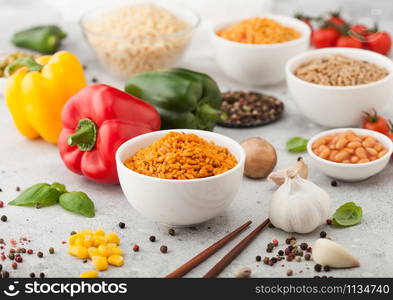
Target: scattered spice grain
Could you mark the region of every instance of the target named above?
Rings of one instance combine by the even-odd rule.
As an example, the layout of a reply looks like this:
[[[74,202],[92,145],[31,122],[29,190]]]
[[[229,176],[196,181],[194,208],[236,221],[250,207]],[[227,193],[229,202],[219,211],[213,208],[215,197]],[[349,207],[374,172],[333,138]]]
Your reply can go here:
[[[6,215],[2,215],[1,217],[1,221],[4,222],[6,222],[8,219]]]
[[[118,226],[120,227],[118,228],[124,229],[125,227],[125,223],[123,222],[119,222]]]
[[[52,247],[49,248],[49,253],[52,254],[56,253],[55,252],[54,248]]]
[[[44,253],[40,251],[38,253],[37,251],[37,255],[40,259],[41,258],[45,255],[42,254]]]
[[[160,252],[163,253],[167,253],[168,249],[169,248],[165,245],[162,245],[160,248]]]
[[[292,276],[293,274],[293,270],[292,269],[288,269],[286,272],[287,277],[288,276]]]
[[[154,236],[150,236],[149,239],[151,242],[155,242],[156,241],[156,237]]]
[[[172,236],[175,236],[176,234],[175,229],[173,228],[169,228],[168,230],[168,234]]]

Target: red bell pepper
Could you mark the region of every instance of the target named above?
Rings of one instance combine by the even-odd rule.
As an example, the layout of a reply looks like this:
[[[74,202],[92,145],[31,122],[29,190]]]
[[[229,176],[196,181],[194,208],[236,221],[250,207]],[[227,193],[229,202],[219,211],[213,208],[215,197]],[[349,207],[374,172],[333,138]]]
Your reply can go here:
[[[153,106],[131,95],[112,87],[102,84],[96,84],[85,87],[67,101],[62,112],[63,129],[59,137],[58,146],[62,160],[71,171],[82,174],[95,182],[119,184],[115,160],[115,152],[122,143],[136,136],[160,129],[161,123],[159,115]]]

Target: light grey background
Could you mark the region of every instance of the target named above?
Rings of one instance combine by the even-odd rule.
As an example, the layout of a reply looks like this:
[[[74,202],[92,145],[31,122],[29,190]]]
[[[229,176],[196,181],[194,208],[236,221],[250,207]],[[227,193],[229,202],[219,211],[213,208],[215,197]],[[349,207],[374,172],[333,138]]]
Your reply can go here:
[[[113,230],[121,234],[126,263],[122,268],[110,267],[108,271],[100,273],[104,277],[162,277],[224,235],[249,219],[254,221],[255,226],[267,217],[268,203],[275,188],[271,183],[246,179],[235,201],[225,214],[199,226],[194,231],[187,228],[178,229],[175,237],[169,236],[166,228],[150,221],[141,216],[128,204],[119,186],[103,185],[96,184],[70,172],[63,165],[55,146],[39,140],[26,140],[15,129],[4,103],[0,98],[0,189],[0,200],[7,202],[17,196],[16,185],[25,188],[35,183],[58,181],[65,183],[69,190],[82,190],[88,193],[95,202],[97,209],[97,216],[91,220],[68,213],[56,206],[37,210],[32,208],[8,207],[0,209],[0,215],[6,214],[10,220],[6,223],[0,222],[0,239],[18,239],[25,236],[32,240],[29,247],[45,252],[45,259],[40,259],[35,256],[27,256],[17,270],[11,272],[12,276],[27,276],[31,272],[44,272],[50,277],[62,276],[77,277],[80,272],[90,269],[90,263],[85,264],[66,253],[67,246],[62,244],[72,230],[101,227],[108,231]],[[346,229],[335,229],[323,226],[311,234],[298,236],[299,240],[311,243],[318,237],[320,230],[326,230],[331,238],[343,244],[361,260],[361,267],[356,269],[331,271],[329,276],[383,277],[393,275],[391,254],[393,250],[392,222],[392,184],[393,171],[391,163],[384,171],[366,181],[358,183],[342,183],[336,188],[330,186],[331,179],[320,173],[311,166],[310,178],[329,193],[333,201],[332,212],[340,205],[348,201],[354,201],[363,208],[364,218],[360,225]],[[210,23],[235,14],[247,16],[271,10],[276,13],[291,14],[297,11],[316,14],[338,8],[353,19],[363,18],[366,22],[376,18],[381,18],[381,27],[389,31],[392,27],[393,3],[388,0],[369,1],[359,0],[344,1],[334,0],[329,1],[295,0],[261,1],[214,0],[192,1],[179,1],[193,7],[201,13],[204,20],[181,66],[205,72],[216,78],[222,89],[240,89],[251,88],[232,81],[225,77],[215,64],[205,33]],[[15,50],[8,41],[11,33],[25,26],[54,22],[65,28],[69,35],[63,47],[77,54],[88,67],[87,78],[97,77],[99,81],[122,88],[123,83],[110,75],[100,67],[83,39],[77,21],[83,12],[97,5],[122,1],[0,0],[0,54]],[[238,141],[254,136],[260,136],[271,142],[278,151],[278,168],[285,167],[293,163],[297,156],[286,152],[284,146],[288,138],[298,135],[309,137],[325,129],[311,123],[299,114],[288,94],[284,84],[257,89],[278,97],[286,103],[285,116],[277,123],[264,127],[244,130],[226,129],[218,127],[214,131],[230,136]],[[285,276],[286,267],[293,268],[296,277],[311,277],[315,275],[312,262],[276,264],[273,268],[254,261],[256,255],[266,256],[265,248],[268,242],[275,238],[282,243],[287,236],[283,231],[267,229],[221,274],[230,278],[238,267],[251,266],[255,277]],[[247,231],[188,275],[199,278],[251,230]],[[165,244],[170,248],[166,255],[159,253],[159,246]],[[120,220],[126,223],[126,229],[120,230],[117,225]],[[49,255],[47,250],[52,245],[56,250],[56,255]],[[137,242],[141,250],[137,253],[132,252],[132,247]],[[5,269],[11,270],[9,260],[1,262]],[[157,242],[151,243],[148,239],[151,234],[157,236]],[[388,117],[393,118],[393,112],[390,108]]]

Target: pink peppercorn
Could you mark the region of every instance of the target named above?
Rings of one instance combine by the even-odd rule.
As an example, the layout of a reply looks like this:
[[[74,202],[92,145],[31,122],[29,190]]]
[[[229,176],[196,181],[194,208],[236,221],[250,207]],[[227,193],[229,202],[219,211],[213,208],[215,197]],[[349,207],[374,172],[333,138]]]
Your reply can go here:
[[[19,255],[15,257],[15,261],[19,263],[21,263],[23,260],[22,256]]]
[[[291,253],[291,250],[288,248],[285,249],[285,254],[288,255]]]
[[[0,208],[3,208],[4,206],[4,202],[2,201],[0,201]]]
[[[13,269],[17,269],[18,266],[16,262],[13,262],[12,265],[11,265]]]
[[[32,249],[28,249],[27,252],[29,254],[33,254],[33,250]]]
[[[139,250],[139,246],[135,244],[133,247],[133,251],[136,252],[140,251]]]
[[[277,247],[279,243],[277,239],[274,239],[272,242],[275,247]]]

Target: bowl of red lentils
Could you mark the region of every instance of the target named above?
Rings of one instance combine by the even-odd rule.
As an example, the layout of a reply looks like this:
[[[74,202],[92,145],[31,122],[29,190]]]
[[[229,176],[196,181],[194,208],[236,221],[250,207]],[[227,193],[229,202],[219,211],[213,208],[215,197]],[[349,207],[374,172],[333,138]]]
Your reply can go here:
[[[312,160],[313,165],[328,176],[345,181],[360,181],[368,178],[382,171],[389,163],[393,150],[393,142],[386,136],[378,132],[365,129],[355,128],[340,128],[321,132],[310,139],[307,146],[307,150]]]
[[[245,153],[239,143],[226,136],[212,132],[199,130],[182,129],[151,132],[131,139],[120,146],[116,154],[117,169],[122,190],[130,203],[139,213],[152,220],[164,224],[174,226],[187,226],[203,222],[222,214],[235,198],[242,182],[245,157]]]

